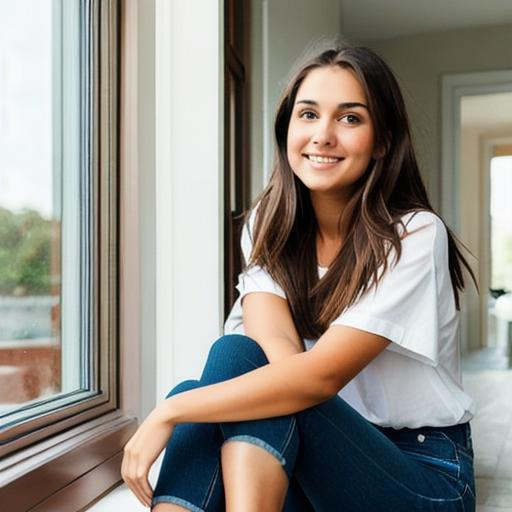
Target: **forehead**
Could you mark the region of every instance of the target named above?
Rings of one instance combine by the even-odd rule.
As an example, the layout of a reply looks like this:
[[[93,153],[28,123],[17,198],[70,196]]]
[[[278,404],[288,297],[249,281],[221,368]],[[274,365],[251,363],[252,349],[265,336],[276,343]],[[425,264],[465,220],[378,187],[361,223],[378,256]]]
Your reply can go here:
[[[366,103],[366,96],[363,88],[355,73],[350,69],[342,68],[338,66],[329,66],[314,69],[308,73],[299,87],[296,97],[296,102],[304,99],[327,103],[357,102]]]

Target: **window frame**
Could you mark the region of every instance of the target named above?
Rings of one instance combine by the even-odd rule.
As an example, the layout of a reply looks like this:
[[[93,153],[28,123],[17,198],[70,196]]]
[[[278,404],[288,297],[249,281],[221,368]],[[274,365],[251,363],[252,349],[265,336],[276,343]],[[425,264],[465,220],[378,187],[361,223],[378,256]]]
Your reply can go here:
[[[236,298],[237,293],[235,287],[242,265],[240,246],[240,240],[243,212],[249,208],[251,203],[251,185],[249,136],[250,114],[249,108],[250,100],[250,54],[251,0],[224,0],[224,123],[224,210],[225,250],[224,275],[226,276],[224,302],[224,320],[226,319]]]
[[[120,193],[119,158],[119,77],[120,47],[119,42],[121,11],[120,0],[86,0],[84,12],[91,15],[91,78],[92,82],[90,160],[94,234],[91,256],[92,272],[92,341],[94,345],[91,382],[98,392],[77,392],[56,400],[62,404],[60,408],[38,413],[32,417],[7,426],[0,433],[0,501],[12,511],[39,510],[57,507],[61,503],[66,503],[66,510],[79,510],[119,482],[123,446],[136,428],[136,418],[123,416],[119,406],[119,366],[118,362],[119,340],[119,197]]]

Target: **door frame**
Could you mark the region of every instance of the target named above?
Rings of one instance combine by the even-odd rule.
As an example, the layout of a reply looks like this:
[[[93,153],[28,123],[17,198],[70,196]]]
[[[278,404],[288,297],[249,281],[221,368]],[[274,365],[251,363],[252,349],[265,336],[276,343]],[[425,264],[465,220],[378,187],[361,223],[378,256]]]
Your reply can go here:
[[[459,176],[459,164],[458,143],[460,136],[460,101],[462,96],[489,94],[504,92],[512,92],[512,69],[471,73],[446,74],[441,77],[441,92],[442,96],[441,113],[441,212],[445,220],[457,232],[459,228],[459,199],[456,186]]]
[[[460,230],[460,200],[457,184],[459,179],[460,149],[460,142],[461,97],[467,96],[508,92],[512,92],[512,70],[496,70],[482,72],[468,73],[446,74],[441,77],[441,213],[446,222],[458,234]],[[487,326],[487,317],[484,318],[484,308],[487,312],[487,299],[480,292],[479,299],[479,331],[481,340]],[[488,239],[488,220],[481,219],[482,226],[486,226],[486,232],[480,241],[479,254],[480,261],[487,261],[489,256]],[[469,323],[470,319],[467,311],[462,311],[461,318],[461,339],[466,339],[470,330]],[[482,174],[485,182],[481,182],[486,203],[483,210],[488,216],[489,196],[489,171]],[[479,290],[485,290],[489,280],[489,266],[483,265],[480,273],[479,282]],[[489,148],[485,147],[483,158],[487,159]]]

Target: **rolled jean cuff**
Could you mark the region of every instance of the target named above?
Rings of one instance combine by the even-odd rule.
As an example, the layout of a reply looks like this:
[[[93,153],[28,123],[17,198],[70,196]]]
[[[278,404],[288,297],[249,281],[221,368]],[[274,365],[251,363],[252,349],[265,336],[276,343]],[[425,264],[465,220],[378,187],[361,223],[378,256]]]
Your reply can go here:
[[[261,439],[253,436],[247,435],[236,435],[238,436],[233,436],[226,439],[224,443],[231,441],[242,441],[250,443],[260,447],[267,451],[277,459],[283,467],[286,465],[286,460],[284,456],[273,447]]]
[[[203,509],[198,507],[186,500],[173,496],[160,495],[152,499],[151,509],[160,503],[170,503],[178,505],[183,507],[192,512],[205,512]]]

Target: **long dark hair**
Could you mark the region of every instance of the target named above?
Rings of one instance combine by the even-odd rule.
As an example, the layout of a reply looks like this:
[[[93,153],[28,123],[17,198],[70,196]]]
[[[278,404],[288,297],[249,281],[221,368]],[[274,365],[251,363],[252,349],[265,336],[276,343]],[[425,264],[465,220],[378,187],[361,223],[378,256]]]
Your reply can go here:
[[[301,337],[313,339],[320,337],[334,319],[363,293],[376,283],[386,270],[388,253],[393,247],[399,259],[401,251],[400,235],[398,227],[404,214],[412,211],[434,211],[429,201],[419,170],[413,147],[404,101],[395,77],[385,62],[373,51],[364,47],[343,46],[325,51],[305,63],[297,72],[283,93],[275,119],[275,135],[277,146],[273,171],[268,185],[254,201],[253,208],[258,204],[253,235],[253,251],[249,263],[263,266],[286,293],[297,330]],[[357,184],[340,220],[340,231],[343,235],[343,244],[324,277],[319,280],[316,247],[317,223],[308,188],[294,175],[287,157],[287,132],[298,89],[311,70],[328,66],[337,66],[354,71],[365,92],[375,132],[375,148],[384,148],[377,158],[372,158],[364,174]],[[454,236],[448,228],[449,268],[456,305],[459,310],[459,293],[464,287],[462,267],[466,267],[474,279],[473,272],[459,250]]]

